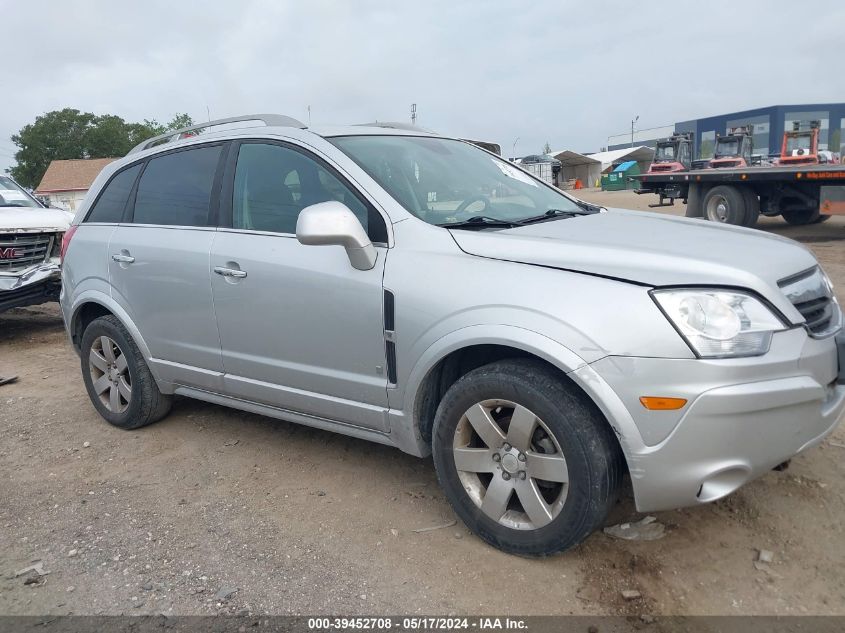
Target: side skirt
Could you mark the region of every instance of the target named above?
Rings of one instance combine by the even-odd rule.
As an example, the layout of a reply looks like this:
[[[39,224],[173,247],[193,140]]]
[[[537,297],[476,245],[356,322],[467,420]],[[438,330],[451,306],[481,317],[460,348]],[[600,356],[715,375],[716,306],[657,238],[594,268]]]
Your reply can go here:
[[[190,387],[176,386],[174,393],[180,395],[244,411],[316,428],[386,445],[396,446],[390,435],[369,429],[345,423],[291,411],[284,409],[256,403]]]

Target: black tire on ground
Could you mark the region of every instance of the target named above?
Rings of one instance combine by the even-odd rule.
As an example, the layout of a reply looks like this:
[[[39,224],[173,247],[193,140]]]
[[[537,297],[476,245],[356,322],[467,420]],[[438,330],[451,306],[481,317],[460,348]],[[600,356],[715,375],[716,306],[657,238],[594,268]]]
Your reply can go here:
[[[469,528],[484,541],[506,552],[524,556],[545,556],[574,547],[601,526],[617,498],[624,470],[624,460],[617,440],[610,426],[592,402],[550,366],[533,359],[511,359],[485,365],[466,374],[453,384],[444,396],[436,413],[432,440],[434,462],[439,481],[454,510]],[[549,429],[566,461],[568,477],[563,505],[548,524],[532,529],[519,529],[503,524],[485,513],[465,489],[457,469],[454,449],[456,430],[467,412],[479,402],[503,399],[527,408]],[[509,495],[508,509],[522,507],[518,490]],[[505,471],[491,474],[485,489],[485,497],[490,488]],[[541,451],[532,435],[532,451]],[[533,477],[529,482],[539,486]]]
[[[741,189],[741,192],[745,200],[745,218],[742,225],[751,228],[755,227],[760,215],[760,202],[758,197],[753,190],[746,187]]]
[[[109,315],[94,319],[84,330],[81,345],[81,365],[84,382],[92,403],[100,415],[110,424],[123,429],[136,429],[160,420],[169,413],[172,403],[172,396],[161,393],[143,357],[133,339],[121,322],[115,316]],[[107,337],[113,341],[121,354],[126,357],[126,364],[130,380],[131,397],[125,410],[120,412],[111,411],[101,400],[95,389],[91,368],[91,351],[102,337]]]
[[[799,226],[813,224],[825,221],[825,220],[831,216],[823,216],[818,209],[811,210],[795,210],[783,211],[781,214],[785,221],[791,225]]]
[[[746,197],[739,188],[725,185],[720,185],[710,189],[706,194],[703,201],[703,215],[706,220],[740,226],[745,225],[746,217]]]

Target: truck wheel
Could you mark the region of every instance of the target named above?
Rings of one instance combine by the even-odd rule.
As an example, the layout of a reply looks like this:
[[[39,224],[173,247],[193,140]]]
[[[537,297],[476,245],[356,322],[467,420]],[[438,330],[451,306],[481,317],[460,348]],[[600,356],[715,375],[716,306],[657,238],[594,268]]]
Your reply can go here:
[[[110,315],[94,319],[84,331],[81,346],[81,363],[84,382],[90,398],[98,413],[109,423],[123,429],[135,429],[152,423],[164,417],[170,410],[172,397],[161,393],[139,349],[123,325],[116,317]]]
[[[492,363],[469,372],[452,385],[438,406],[433,432],[433,456],[438,478],[453,509],[469,528],[484,541],[508,553],[529,556],[544,556],[574,547],[601,526],[616,497],[623,470],[622,454],[613,432],[598,410],[553,370],[538,361],[515,359]]]
[[[760,202],[758,197],[753,190],[746,188],[742,188],[741,191],[745,201],[745,218],[742,226],[752,228],[756,225],[760,215]]]
[[[740,226],[744,224],[746,216],[746,202],[745,197],[740,190],[734,187],[719,185],[709,190],[704,198],[704,216],[707,220]]]
[[[790,224],[797,226],[813,224],[823,222],[831,216],[827,215],[822,215],[817,208],[812,210],[795,210],[783,211],[781,214],[785,221]]]

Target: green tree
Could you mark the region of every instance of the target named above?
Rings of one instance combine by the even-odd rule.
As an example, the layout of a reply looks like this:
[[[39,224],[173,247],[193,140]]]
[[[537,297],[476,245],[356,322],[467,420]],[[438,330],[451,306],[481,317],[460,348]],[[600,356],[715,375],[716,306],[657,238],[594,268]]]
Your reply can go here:
[[[125,155],[131,148],[145,139],[165,132],[192,124],[192,118],[186,114],[177,114],[169,123],[161,124],[154,120],[145,120],[141,123],[128,123],[116,115],[98,115],[69,108],[37,116],[34,122],[25,126],[16,134],[11,137],[12,142],[19,148],[15,155],[16,163],[9,171],[13,177],[25,187],[36,188],[51,161],[59,159],[101,158]]]

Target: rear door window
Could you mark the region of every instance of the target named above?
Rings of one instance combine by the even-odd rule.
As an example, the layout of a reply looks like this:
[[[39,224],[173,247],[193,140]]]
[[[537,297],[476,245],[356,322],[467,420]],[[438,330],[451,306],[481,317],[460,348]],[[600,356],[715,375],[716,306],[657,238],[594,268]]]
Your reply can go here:
[[[85,222],[118,223],[122,221],[128,198],[142,166],[142,162],[124,169],[114,176],[105,187],[86,218]]]
[[[134,206],[133,223],[141,224],[191,226],[208,226],[213,187],[222,148],[222,145],[201,147],[172,153],[150,159],[141,177]]]

